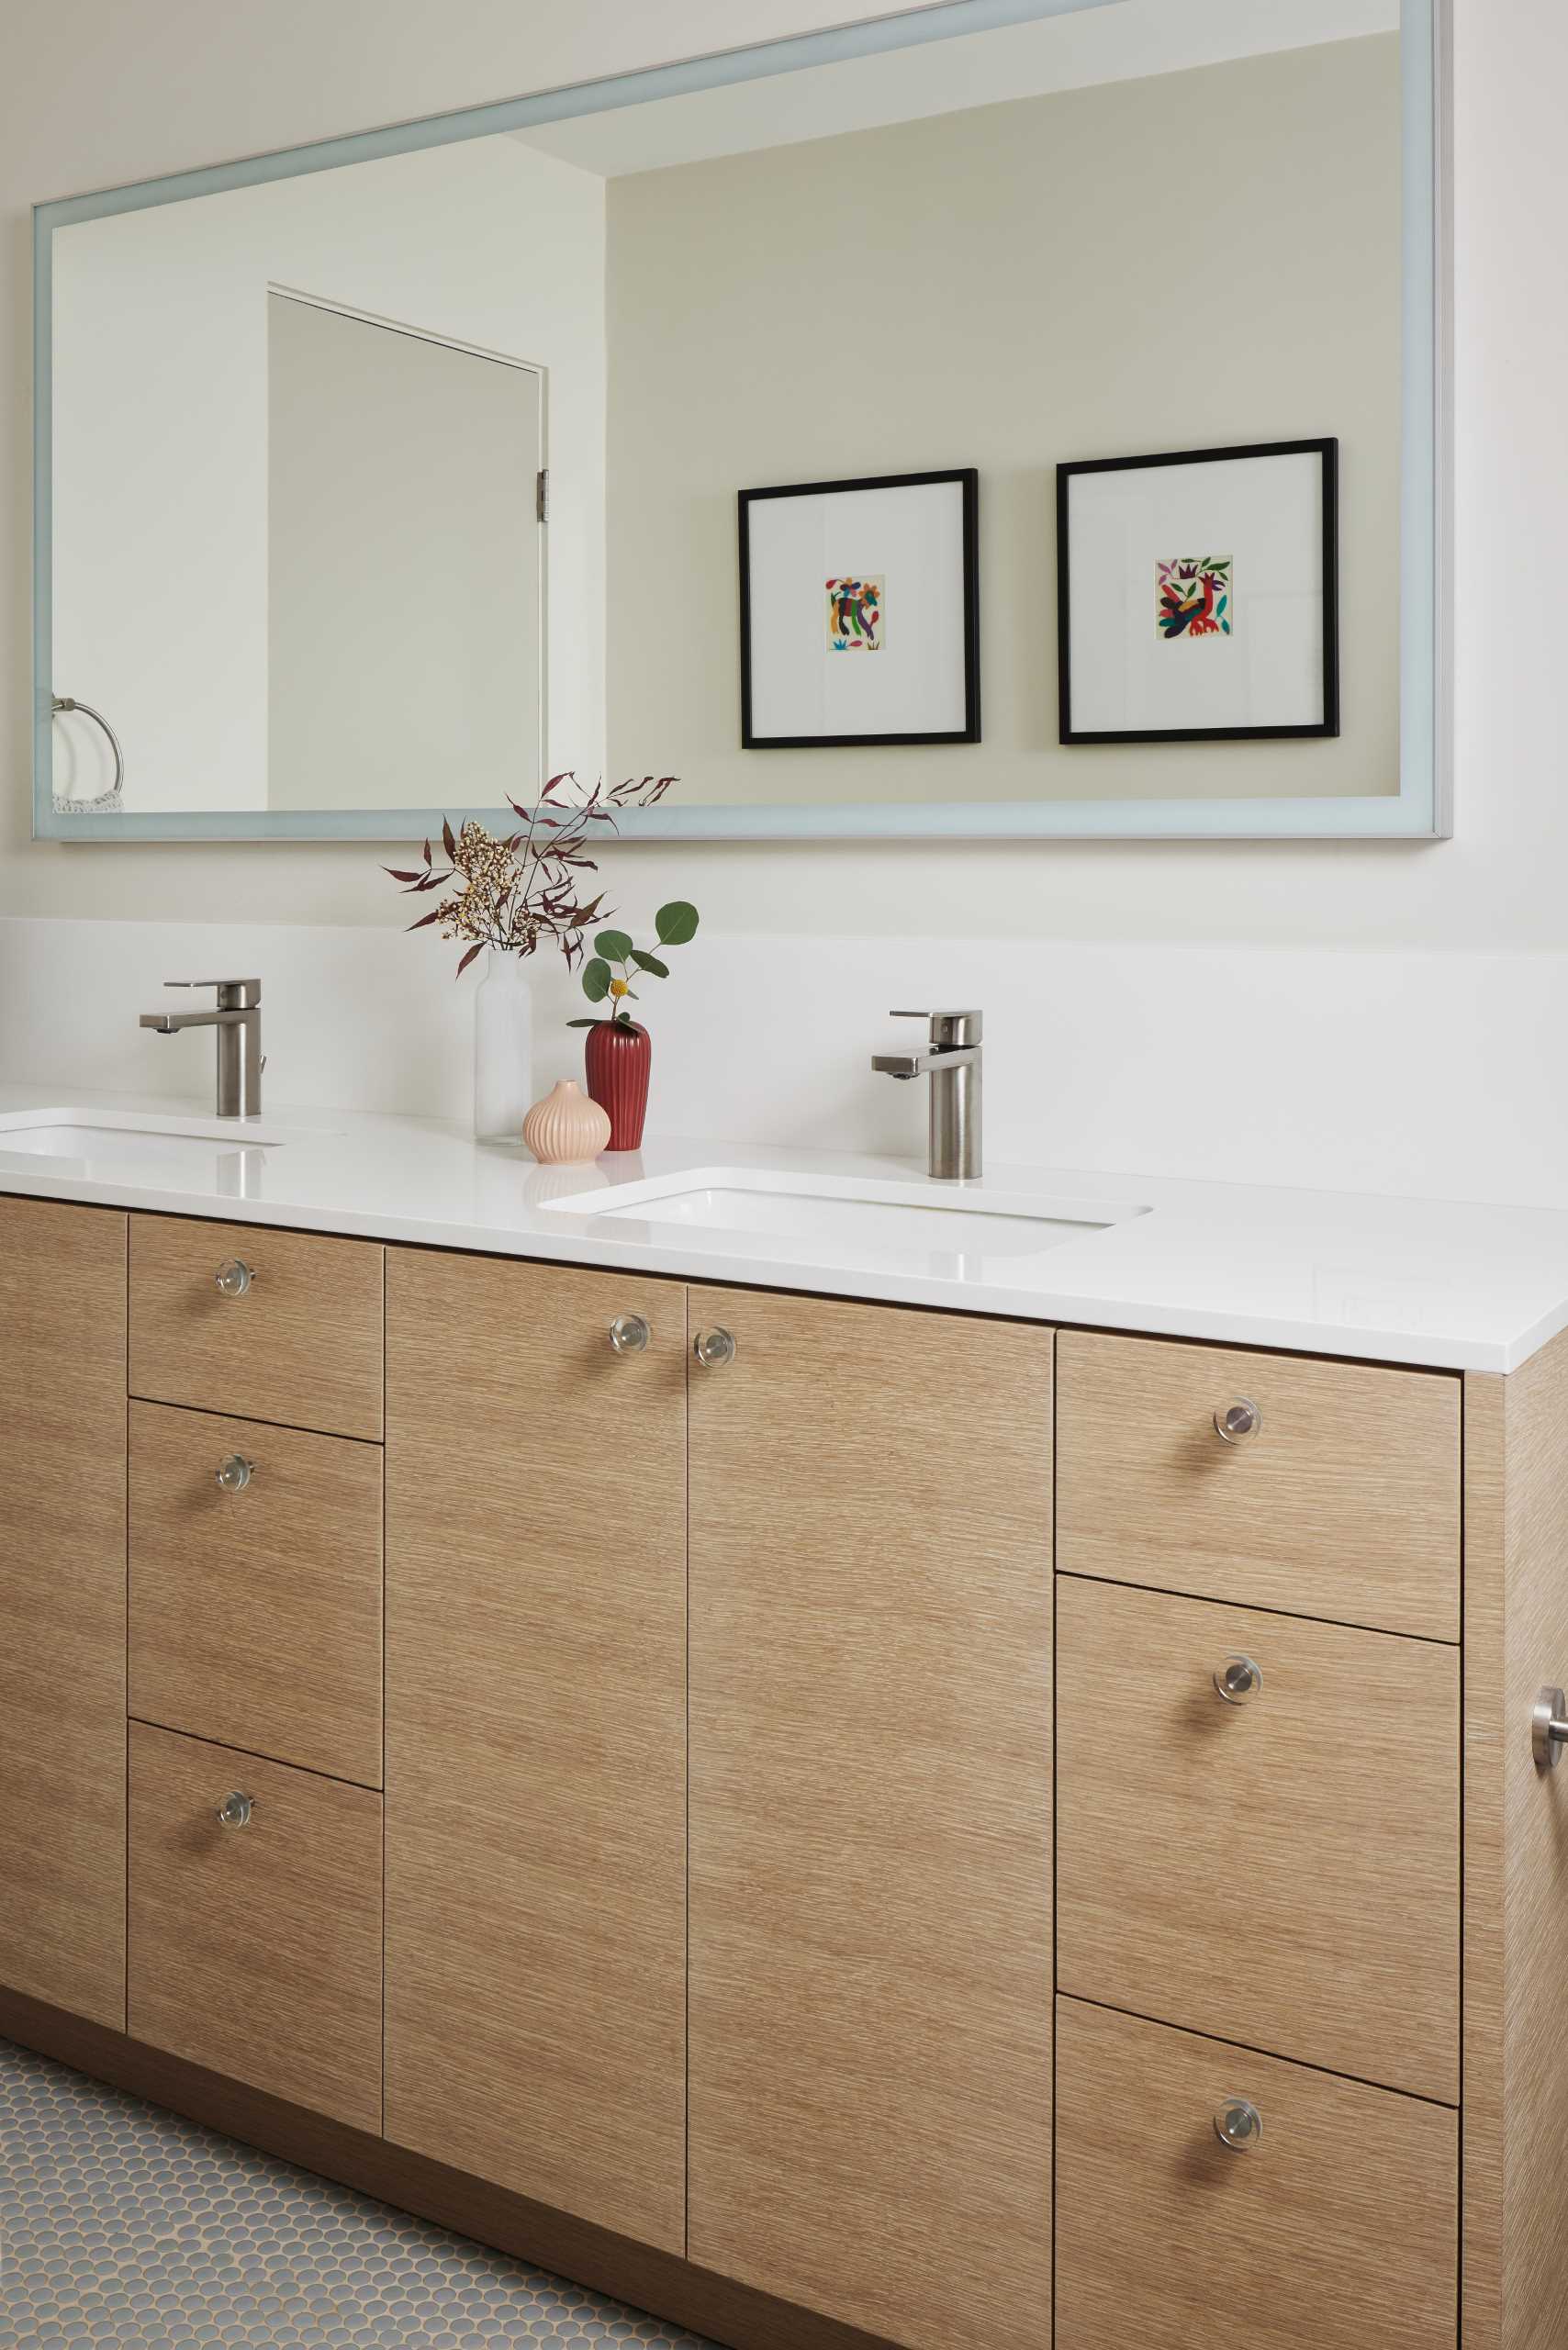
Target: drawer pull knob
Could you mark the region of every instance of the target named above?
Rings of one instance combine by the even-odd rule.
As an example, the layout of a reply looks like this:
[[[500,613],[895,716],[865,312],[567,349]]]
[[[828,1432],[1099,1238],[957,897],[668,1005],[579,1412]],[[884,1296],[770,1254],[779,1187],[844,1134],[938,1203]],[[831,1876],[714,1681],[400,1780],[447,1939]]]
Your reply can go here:
[[[232,1298],[244,1296],[252,1285],[254,1275],[252,1270],[242,1259],[231,1259],[220,1265],[215,1276],[216,1286],[223,1296]]]
[[[1263,1675],[1260,1666],[1250,1657],[1241,1652],[1231,1652],[1215,1672],[1212,1682],[1217,1694],[1226,1703],[1235,1706],[1248,1705],[1260,1694],[1263,1686]]]
[[[217,1809],[217,1817],[221,1824],[227,1828],[240,1829],[248,1825],[252,1818],[253,1807],[252,1800],[247,1794],[237,1791],[230,1794]]]
[[[226,1493],[237,1493],[245,1489],[252,1479],[254,1464],[243,1456],[232,1453],[220,1462],[216,1472],[217,1483]]]
[[[736,1351],[736,1341],[729,1331],[721,1326],[698,1332],[693,1344],[694,1355],[699,1363],[709,1368],[723,1367],[734,1360]]]
[[[1223,2099],[1214,2117],[1215,2132],[1221,2143],[1229,2150],[1240,2154],[1250,2153],[1257,2148],[1262,2134],[1262,2117],[1254,2104],[1244,2098],[1232,2097]]]
[[[1546,1686],[1541,1689],[1533,1709],[1532,1723],[1532,1750],[1537,1768],[1550,1770],[1557,1769],[1564,1744],[1568,1744],[1568,1695],[1561,1686]]]
[[[1257,1404],[1247,1397],[1237,1397],[1215,1411],[1213,1422],[1215,1433],[1224,1441],[1232,1445],[1251,1441],[1261,1432],[1262,1417]]]
[[[651,1328],[647,1319],[637,1314],[622,1314],[614,1317],[609,1325],[609,1336],[612,1348],[619,1354],[633,1354],[644,1352],[650,1343]]]

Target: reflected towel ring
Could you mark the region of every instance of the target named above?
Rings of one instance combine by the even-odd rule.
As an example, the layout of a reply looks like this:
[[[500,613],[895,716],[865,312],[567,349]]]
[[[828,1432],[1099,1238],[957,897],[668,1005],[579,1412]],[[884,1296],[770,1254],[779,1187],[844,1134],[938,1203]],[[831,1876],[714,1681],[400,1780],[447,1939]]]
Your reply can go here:
[[[71,813],[114,812],[122,807],[125,767],[123,752],[117,733],[107,720],[98,710],[73,698],[56,696],[51,699],[54,714],[76,711],[92,719],[104,732],[114,754],[115,770],[113,784],[108,790],[91,800],[79,800],[55,792],[54,804],[57,812]]]

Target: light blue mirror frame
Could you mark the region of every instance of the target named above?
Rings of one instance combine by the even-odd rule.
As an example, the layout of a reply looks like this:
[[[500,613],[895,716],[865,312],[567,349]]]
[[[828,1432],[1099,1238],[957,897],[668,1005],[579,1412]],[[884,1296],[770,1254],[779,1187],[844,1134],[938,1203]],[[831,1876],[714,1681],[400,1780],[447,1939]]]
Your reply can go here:
[[[623,819],[623,837],[767,840],[923,839],[1429,839],[1451,832],[1450,599],[1449,70],[1450,0],[1401,0],[1404,104],[1404,347],[1401,772],[1398,793],[1357,798],[1153,800],[658,807]],[[34,837],[58,841],[405,840],[438,831],[442,816],[494,818],[495,810],[76,814],[54,808],[51,621],[51,250],[55,231],[77,222],[265,182],[1108,5],[1111,0],[946,0],[886,18],[739,50],[35,207]]]

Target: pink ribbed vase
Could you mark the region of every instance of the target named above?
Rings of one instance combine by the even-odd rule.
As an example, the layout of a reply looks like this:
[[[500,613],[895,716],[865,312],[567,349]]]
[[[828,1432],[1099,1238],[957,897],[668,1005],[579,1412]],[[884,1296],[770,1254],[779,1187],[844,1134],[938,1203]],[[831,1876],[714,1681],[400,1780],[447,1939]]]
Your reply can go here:
[[[606,1147],[610,1152],[634,1151],[641,1147],[648,1093],[651,1044],[648,1032],[634,1022],[599,1021],[588,1030],[585,1058],[588,1093],[610,1115],[611,1132]]]
[[[599,1103],[584,1095],[575,1080],[564,1080],[528,1111],[522,1125],[522,1140],[542,1165],[575,1165],[590,1161],[608,1147],[610,1132],[610,1117]]]

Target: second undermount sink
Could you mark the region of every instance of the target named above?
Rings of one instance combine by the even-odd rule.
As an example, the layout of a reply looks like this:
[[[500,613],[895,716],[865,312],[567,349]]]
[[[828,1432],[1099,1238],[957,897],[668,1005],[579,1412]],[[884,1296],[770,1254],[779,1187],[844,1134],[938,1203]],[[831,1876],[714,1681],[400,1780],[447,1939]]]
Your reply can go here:
[[[87,1181],[126,1181],[210,1192],[220,1196],[247,1196],[263,1152],[281,1147],[286,1138],[274,1130],[234,1121],[75,1107],[0,1113],[0,1159],[38,1161],[63,1178]]]
[[[857,1257],[939,1259],[1035,1256],[1149,1212],[1140,1204],[1033,1197],[1000,1187],[984,1192],[925,1181],[821,1176],[778,1170],[717,1167],[569,1194],[545,1203],[554,1212],[678,1229],[688,1246],[722,1248],[749,1240],[775,1254],[797,1258],[851,1250]]]

